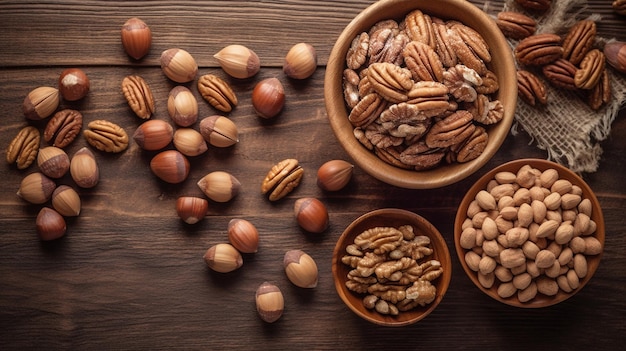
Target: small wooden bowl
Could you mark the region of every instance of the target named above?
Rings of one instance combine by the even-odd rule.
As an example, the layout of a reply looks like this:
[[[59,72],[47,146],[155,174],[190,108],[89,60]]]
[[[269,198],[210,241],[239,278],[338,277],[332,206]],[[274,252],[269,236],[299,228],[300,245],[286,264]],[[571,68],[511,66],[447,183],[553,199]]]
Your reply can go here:
[[[359,167],[372,176],[389,184],[405,188],[420,189],[437,188],[457,182],[472,174],[483,166],[497,151],[506,138],[514,118],[514,114],[517,98],[516,69],[512,51],[503,35],[496,25],[493,19],[469,1],[461,0],[383,0],[375,3],[364,10],[351,21],[338,38],[330,54],[326,69],[325,80],[325,103],[330,125],[339,142]],[[496,97],[504,105],[504,117],[500,122],[487,128],[489,139],[485,150],[477,159],[464,163],[442,164],[433,169],[425,171],[417,171],[398,168],[383,161],[361,144],[353,135],[353,127],[348,119],[348,113],[343,94],[343,72],[346,65],[345,58],[353,38],[362,32],[368,31],[376,22],[387,19],[400,19],[410,12],[419,8],[424,13],[446,20],[457,20],[479,32],[490,47],[492,59],[489,67],[498,77],[499,88]]]
[[[599,265],[602,254],[586,256],[588,267],[587,275],[581,280],[578,288],[569,293],[561,290],[554,296],[548,296],[538,293],[534,299],[523,303],[519,301],[516,294],[508,298],[501,298],[497,293],[498,279],[490,289],[484,288],[478,280],[477,273],[471,270],[464,259],[467,250],[461,247],[460,242],[462,224],[467,217],[468,207],[479,191],[485,189],[488,183],[498,172],[505,171],[516,173],[522,166],[527,165],[542,171],[552,168],[557,170],[559,174],[559,179],[565,179],[580,187],[583,192],[582,198],[588,198],[592,205],[592,214],[591,219],[595,222],[597,227],[594,236],[598,239],[604,249],[605,233],[605,224],[600,204],[590,187],[577,175],[566,167],[550,161],[539,159],[519,159],[501,165],[493,169],[480,178],[467,192],[458,209],[455,220],[454,229],[454,236],[455,248],[460,262],[467,275],[478,288],[486,294],[496,300],[509,305],[524,308],[541,308],[557,304],[573,296],[585,286],[593,276]]]
[[[344,231],[338,240],[333,253],[332,266],[333,278],[337,292],[345,304],[355,313],[364,319],[377,325],[398,327],[412,324],[424,318],[434,310],[441,301],[448,288],[452,274],[450,254],[445,240],[436,228],[424,218],[410,211],[390,208],[391,209],[380,209],[369,212],[354,220]],[[412,225],[416,234],[428,236],[431,240],[430,246],[434,252],[427,259],[434,259],[440,262],[444,271],[442,275],[432,282],[437,290],[437,295],[433,302],[425,306],[402,312],[397,316],[384,315],[364,307],[362,300],[365,295],[348,290],[345,284],[350,267],[341,262],[341,258],[346,254],[346,247],[354,242],[355,237],[370,228],[384,226],[396,228],[403,225]]]

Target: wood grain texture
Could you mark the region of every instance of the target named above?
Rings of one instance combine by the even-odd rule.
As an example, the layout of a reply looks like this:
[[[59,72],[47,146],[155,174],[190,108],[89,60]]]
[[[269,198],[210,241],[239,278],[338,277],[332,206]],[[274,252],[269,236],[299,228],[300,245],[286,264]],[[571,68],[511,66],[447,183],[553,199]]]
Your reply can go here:
[[[155,118],[167,120],[166,96],[174,84],[165,78],[158,65],[160,51],[176,46],[190,49],[200,66],[200,74],[215,73],[232,83],[241,104],[229,115],[240,129],[240,143],[229,149],[211,148],[207,154],[191,159],[192,171],[186,182],[173,186],[157,180],[148,167],[154,152],[142,151],[134,142],[120,155],[97,154],[102,180],[94,189],[80,190],[83,207],[80,217],[69,219],[67,236],[57,242],[43,243],[36,238],[34,221],[40,206],[28,205],[15,194],[22,178],[37,169],[34,165],[22,172],[2,161],[0,172],[0,350],[54,349],[91,350],[133,349],[209,350],[218,349],[431,349],[609,349],[626,341],[626,218],[625,161],[626,114],[622,110],[608,139],[601,143],[604,151],[598,172],[582,175],[600,199],[606,223],[606,248],[596,275],[578,295],[556,306],[539,310],[524,310],[497,303],[480,292],[464,274],[453,249],[453,220],[462,196],[478,177],[502,162],[525,157],[546,158],[545,152],[530,144],[527,134],[509,135],[495,157],[477,173],[456,184],[433,190],[407,190],[385,185],[356,168],[351,184],[337,193],[324,193],[315,184],[315,171],[325,161],[336,158],[349,160],[328,125],[323,96],[324,66],[336,38],[351,18],[374,1],[4,1],[0,2],[0,146],[3,151],[20,128],[28,124],[20,108],[26,93],[40,85],[54,86],[62,69],[78,65],[91,79],[91,91],[85,100],[61,105],[81,110],[87,121],[106,118],[125,128],[130,135],[141,122],[126,105],[119,83],[130,73],[142,75],[151,86],[158,104]],[[453,276],[447,293],[437,310],[417,324],[401,328],[384,328],[362,321],[342,304],[333,286],[330,264],[335,241],[352,220],[371,209],[393,207],[411,210],[431,221],[444,236],[452,254]],[[209,216],[195,226],[184,225],[175,214],[175,199],[182,195],[202,195],[195,182],[213,170],[226,170],[242,181],[242,191],[231,203],[210,203]],[[201,259],[208,246],[227,240],[226,227],[231,218],[248,218],[261,232],[259,253],[244,255],[244,267],[227,275],[211,272]],[[289,197],[272,204],[259,193],[262,179],[273,164],[287,157],[298,158],[305,170],[304,182]],[[258,76],[248,80],[228,79],[211,56],[226,44],[241,43],[255,49],[264,64]],[[280,77],[286,89],[286,109],[273,121],[260,120],[251,108],[250,95],[255,83],[266,77]],[[321,274],[318,287],[307,291],[291,285],[283,273],[282,258],[285,250],[301,248],[316,260]],[[150,25],[155,39],[148,58],[136,63],[125,56],[118,36],[121,25],[131,16],[139,16]],[[319,53],[319,66],[312,78],[301,82],[283,79],[282,60],[290,46],[302,40],[313,44]],[[312,236],[299,229],[292,212],[294,200],[306,196],[317,196],[328,206],[331,226],[324,234]],[[279,285],[285,296],[285,313],[278,323],[267,325],[256,316],[253,292],[266,279]],[[602,14],[598,32],[624,40],[626,19],[613,14],[606,1],[589,1],[589,11]],[[189,84],[199,103],[201,117],[216,113]],[[87,143],[80,137],[66,149],[70,155]],[[67,175],[58,184],[73,184]],[[495,12],[501,2],[488,2]]]

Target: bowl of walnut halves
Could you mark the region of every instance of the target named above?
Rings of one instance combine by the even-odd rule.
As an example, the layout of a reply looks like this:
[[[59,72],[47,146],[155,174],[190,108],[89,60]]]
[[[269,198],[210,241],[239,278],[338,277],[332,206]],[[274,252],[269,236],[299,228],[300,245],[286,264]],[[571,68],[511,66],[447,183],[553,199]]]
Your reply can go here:
[[[337,293],[346,305],[359,317],[378,325],[399,327],[412,324],[426,317],[439,305],[448,288],[451,277],[451,258],[446,242],[437,229],[425,219],[417,214],[403,209],[386,208],[369,212],[354,220],[344,231],[338,240],[333,253],[332,268],[334,282]]]
[[[340,35],[330,54],[325,77],[325,104],[331,128],[342,146],[358,166],[375,178],[396,186],[415,189],[437,188],[460,181],[478,170],[495,154],[506,138],[513,121],[517,95],[516,70],[512,51],[493,19],[470,2],[463,0],[382,0],[370,6],[354,18]]]

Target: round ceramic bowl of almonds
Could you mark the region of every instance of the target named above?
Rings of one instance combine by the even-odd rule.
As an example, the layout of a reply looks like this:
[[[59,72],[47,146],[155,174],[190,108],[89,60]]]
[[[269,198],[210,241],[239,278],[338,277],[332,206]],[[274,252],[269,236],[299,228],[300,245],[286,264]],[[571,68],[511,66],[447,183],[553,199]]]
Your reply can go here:
[[[330,54],[325,77],[325,103],[331,127],[342,146],[358,166],[375,178],[396,186],[416,189],[437,188],[462,180],[482,167],[496,152],[504,141],[512,124],[517,97],[516,69],[511,49],[492,18],[467,0],[383,0],[371,5],[352,20],[340,35]]]
[[[566,167],[550,161],[538,159],[520,159],[503,164],[491,170],[478,180],[467,193],[459,206],[454,225],[454,236],[456,251],[461,264],[469,277],[480,290],[495,299],[509,305],[526,308],[538,308],[553,305],[572,297],[589,282],[599,265],[604,245],[605,229],[602,211],[598,201],[591,189],[581,178]]]
[[[451,258],[445,240],[436,228],[424,218],[407,210],[388,208],[371,211],[357,218],[346,228],[338,240],[333,253],[332,268],[334,282],[337,293],[346,305],[359,317],[378,325],[398,327],[412,324],[426,317],[438,306],[447,291],[451,277]]]

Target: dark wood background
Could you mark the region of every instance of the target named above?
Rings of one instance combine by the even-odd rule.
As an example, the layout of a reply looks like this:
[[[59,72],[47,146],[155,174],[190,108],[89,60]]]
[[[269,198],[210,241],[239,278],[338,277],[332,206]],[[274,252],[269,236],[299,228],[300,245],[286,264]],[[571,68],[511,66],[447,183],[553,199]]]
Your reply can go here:
[[[607,141],[600,143],[604,150],[598,172],[582,175],[599,197],[606,221],[606,246],[600,267],[589,284],[575,296],[560,304],[539,310],[513,308],[486,297],[467,279],[454,253],[453,219],[462,195],[482,173],[506,161],[528,157],[547,158],[546,153],[530,143],[528,134],[510,135],[499,152],[484,168],[460,183],[433,190],[406,190],[383,184],[356,168],[350,185],[338,193],[324,193],[315,186],[316,169],[328,159],[349,159],[336,141],[327,122],[323,96],[324,66],[337,36],[355,15],[374,1],[4,1],[0,2],[0,142],[3,152],[19,129],[28,124],[21,112],[21,102],[29,91],[40,85],[54,86],[63,68],[81,67],[91,79],[91,92],[83,101],[61,105],[82,111],[86,121],[103,118],[123,126],[131,136],[141,121],[130,112],[119,86],[124,75],[139,74],[149,82],[157,100],[156,118],[167,120],[166,96],[174,84],[166,79],[158,66],[161,51],[176,46],[190,51],[200,66],[199,74],[213,73],[225,77],[212,55],[228,44],[243,44],[255,50],[262,60],[262,71],[251,80],[231,81],[241,104],[229,115],[240,129],[240,143],[229,149],[211,148],[205,155],[193,159],[190,178],[180,185],[165,185],[150,172],[149,161],[154,153],[142,151],[134,142],[121,154],[96,153],[102,177],[96,189],[80,190],[83,206],[81,216],[69,220],[66,238],[43,244],[35,234],[35,218],[40,206],[27,204],[15,195],[21,179],[37,166],[21,171],[3,162],[0,168],[0,350],[51,349],[342,349],[584,349],[607,350],[626,341],[626,189],[624,185],[626,120],[622,110]],[[423,321],[404,328],[386,328],[364,322],[345,307],[334,290],[330,265],[335,240],[352,220],[370,210],[387,207],[406,208],[425,217],[441,230],[453,255],[453,279],[441,305]],[[238,197],[226,204],[211,203],[208,218],[194,226],[184,225],[174,213],[177,196],[201,194],[195,183],[200,177],[214,170],[226,170],[241,180],[243,187]],[[248,218],[262,233],[259,253],[244,256],[244,267],[230,274],[215,274],[206,267],[201,257],[209,246],[227,240],[226,227],[231,218]],[[289,157],[298,158],[305,170],[304,182],[287,198],[272,204],[260,194],[260,183],[272,164]],[[259,119],[252,110],[250,96],[254,84],[265,77],[278,77],[285,84],[287,104],[283,113],[270,123]],[[294,248],[306,250],[317,262],[320,272],[318,287],[309,291],[289,284],[282,269],[283,252]],[[306,196],[318,197],[329,207],[331,226],[323,235],[309,235],[298,228],[292,212],[294,200]],[[316,46],[320,65],[311,79],[299,82],[286,79],[281,70],[283,57],[292,44],[303,41]],[[133,62],[124,53],[119,36],[121,25],[132,16],[140,16],[153,30],[153,45],[150,54],[140,62]],[[265,280],[278,284],[286,297],[285,313],[280,321],[269,326],[256,317],[253,291]],[[604,16],[597,26],[600,34],[626,40],[626,19],[613,14],[609,1],[589,1],[588,11]],[[202,117],[217,113],[200,96],[192,83]],[[87,144],[82,137],[66,148],[69,155]],[[59,182],[72,184],[68,176]]]

